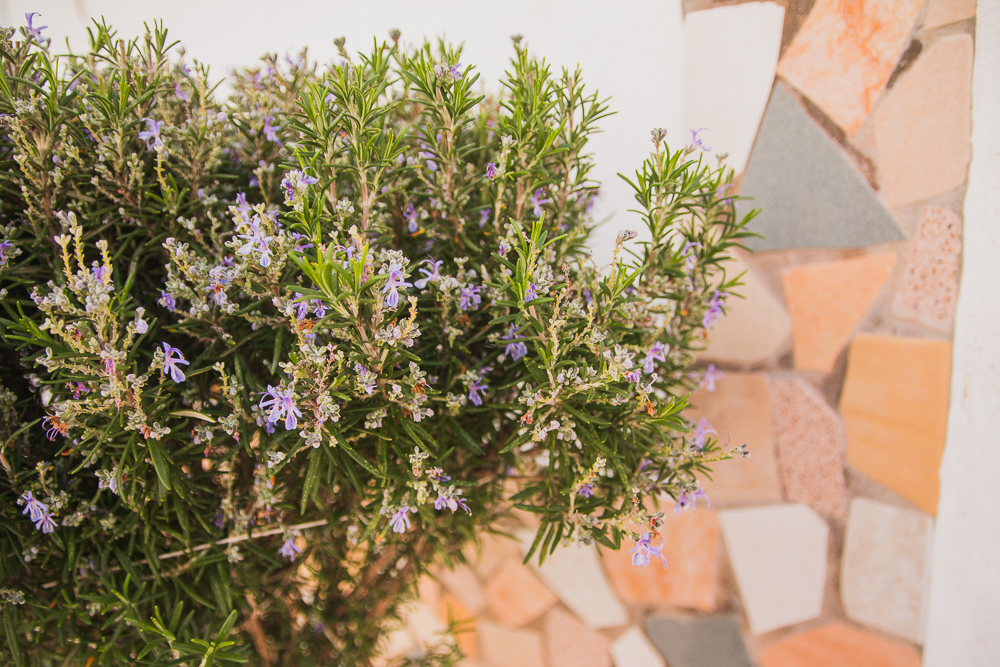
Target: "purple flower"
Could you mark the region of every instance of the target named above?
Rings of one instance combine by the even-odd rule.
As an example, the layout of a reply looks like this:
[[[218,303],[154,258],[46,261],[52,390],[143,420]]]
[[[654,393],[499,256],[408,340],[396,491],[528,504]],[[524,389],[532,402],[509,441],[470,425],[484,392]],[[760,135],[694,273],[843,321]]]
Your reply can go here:
[[[716,382],[724,377],[723,372],[719,371],[713,364],[709,364],[703,380],[702,385],[708,392],[714,392],[716,388]]]
[[[717,435],[717,433],[708,421],[703,416],[699,421],[694,430],[694,443],[698,449],[702,449],[706,444],[709,434],[713,434]]]
[[[696,265],[697,261],[697,255],[694,248],[701,248],[702,245],[693,241],[688,240],[682,248],[679,255],[685,260],[685,272],[690,274]]]
[[[515,335],[519,328],[512,325],[505,336],[501,339],[511,341],[506,345],[505,354],[511,356],[512,360],[516,361],[527,354],[527,348],[523,338]]]
[[[175,86],[175,95],[184,102],[190,99],[190,92],[186,91],[182,89],[179,81]]]
[[[732,199],[728,198],[722,199],[725,195],[727,190],[733,185],[728,183],[726,184],[722,184],[716,191],[716,197],[720,198],[725,204],[732,206]]]
[[[22,514],[28,513],[31,521],[35,522],[40,521],[44,514],[48,512],[48,507],[43,503],[34,498],[31,491],[26,491],[18,498],[18,504],[26,506]]]
[[[321,318],[325,316],[326,309],[322,301],[318,299],[312,300],[313,307],[313,311],[317,318]]]
[[[505,258],[507,254],[511,249],[511,245],[505,240],[501,240],[498,247],[498,253],[500,256]]]
[[[56,529],[56,524],[54,520],[54,515],[46,511],[40,518],[36,520],[35,527],[37,529],[41,529],[44,534],[52,533]]]
[[[705,329],[708,329],[723,316],[722,306],[724,300],[729,294],[715,289],[712,299],[710,300],[709,307],[703,317],[702,323]]]
[[[642,534],[640,539],[629,553],[632,557],[632,565],[637,566],[648,567],[650,561],[650,557],[661,559],[665,568],[667,567],[667,563],[666,559],[662,554],[663,545],[658,546],[653,546],[650,542],[649,532]]]
[[[625,373],[625,377],[626,381],[630,382],[634,382],[638,384],[641,380],[642,377],[640,373],[636,371],[629,371]]]
[[[581,484],[577,492],[580,496],[587,498],[593,497],[593,491],[592,486],[588,483]]]
[[[687,492],[678,497],[677,502],[674,507],[674,513],[677,514],[689,508],[694,512],[696,508],[695,506],[697,498],[704,498],[710,508],[710,501],[707,495],[699,485],[698,489],[692,492]]]
[[[426,277],[416,280],[413,285],[419,289],[424,289],[428,282],[438,281],[439,277],[439,270],[443,264],[443,260],[434,261],[431,259],[423,260],[422,264],[427,264],[432,268],[428,269],[422,267],[417,270]]]
[[[419,215],[411,201],[404,213],[404,217],[408,222],[408,231],[411,233],[416,233],[418,229],[418,222],[417,222]]]
[[[294,562],[296,555],[301,553],[301,549],[295,544],[295,538],[290,538],[285,540],[282,546],[278,551],[279,555],[289,559],[290,561]]]
[[[486,176],[491,182],[495,179],[497,172],[497,163],[488,163],[486,172]]]
[[[529,302],[537,298],[538,298],[537,287],[536,283],[530,282],[526,291],[524,298],[525,302]]]
[[[462,311],[475,310],[481,303],[481,299],[480,294],[481,288],[473,285],[467,285],[461,289],[459,306]]]
[[[426,160],[427,168],[434,173],[438,168],[434,159],[435,155],[430,151],[430,147],[422,141],[419,142],[420,147],[425,150],[418,152],[418,158]]]
[[[189,365],[189,362],[184,359],[180,351],[176,348],[171,347],[168,343],[164,342],[162,344],[164,351],[163,370],[168,372],[171,378],[176,384],[185,381],[185,375],[181,369],[176,364]],[[177,358],[172,357],[176,352]]]
[[[412,286],[412,283],[405,281],[402,266],[399,262],[394,262],[390,264],[388,272],[389,277],[385,285],[383,286],[382,293],[387,295],[384,300],[384,304],[390,308],[395,308],[398,304],[398,289]]]
[[[306,318],[309,312],[309,301],[299,301],[296,305],[296,316],[297,320],[302,320]],[[297,299],[301,299],[305,296],[301,293],[295,291],[294,297]]]
[[[215,282],[204,288],[208,292],[210,293],[209,298],[211,302],[220,307],[224,306],[227,300],[226,294],[224,290],[225,285],[228,281],[225,277],[220,277]]]
[[[591,304],[593,301],[593,297],[591,291],[589,287],[585,287],[583,291],[583,295],[587,304]]]
[[[491,210],[487,208],[480,211],[480,220],[478,226],[480,229],[484,227],[487,222],[491,219]]]
[[[480,396],[480,392],[485,390],[488,386],[483,382],[482,377],[469,385],[468,399],[476,406],[482,406],[482,397]]]
[[[176,308],[176,302],[174,296],[168,292],[161,290],[161,297],[158,301],[158,304],[167,309],[168,311],[173,312]]]
[[[73,399],[79,399],[82,394],[86,393],[90,393],[90,391],[81,381],[76,381],[68,383],[68,387],[73,390]]]
[[[273,237],[268,235],[260,227],[261,219],[256,215],[249,224],[251,234],[241,234],[237,237],[247,241],[239,248],[238,253],[244,255],[248,255],[253,251],[257,251],[261,253],[259,260],[260,266],[267,268],[270,263],[270,257],[273,253],[269,248],[268,243],[273,240]]]
[[[703,145],[702,140],[697,136],[700,132],[707,129],[703,127],[696,130],[691,130],[692,140],[692,144],[691,148],[692,150],[700,148],[705,152],[711,151],[713,149],[709,146]]]
[[[0,267],[6,266],[9,258],[6,252],[15,246],[9,241],[5,240],[0,243]]]
[[[545,204],[550,203],[552,199],[544,198],[544,189],[538,188],[530,198],[530,202],[533,207],[533,212],[536,217],[540,218],[543,212],[541,207]]]
[[[301,252],[307,249],[314,247],[312,243],[302,243],[301,240],[304,239],[309,239],[306,235],[295,232],[291,232],[290,235],[295,244],[293,249],[297,252]]]
[[[402,533],[411,528],[411,524],[408,515],[411,510],[407,505],[403,505],[393,516],[390,522],[394,533]]]
[[[661,342],[656,342],[647,353],[643,361],[643,369],[645,374],[650,374],[654,372],[655,368],[655,361],[665,361],[665,351],[664,346]]]
[[[165,121],[156,121],[150,118],[143,118],[147,126],[146,130],[139,133],[137,137],[146,142],[147,150],[157,150],[163,147],[163,142],[160,136],[160,131]]]
[[[272,126],[270,122],[274,120],[274,116],[264,115],[264,122],[263,132],[267,140],[282,146],[282,141],[278,138],[276,131],[282,127],[280,126]]]
[[[448,495],[442,492],[435,501],[434,506],[436,510],[441,510],[447,507],[454,513],[460,506],[466,513],[471,514],[471,511],[466,503],[466,499]]]
[[[32,38],[37,42],[48,41],[41,36],[41,31],[48,28],[48,26],[43,26],[33,27],[33,18],[36,16],[41,16],[41,14],[36,12],[25,13],[27,26],[24,30],[27,37]]]
[[[295,405],[292,399],[292,388],[288,388],[283,392],[278,388],[268,385],[266,392],[261,392],[263,396],[258,406],[262,409],[271,408],[266,420],[271,423],[276,423],[284,416],[286,430],[293,430],[297,424],[297,417],[301,417],[302,413]]]

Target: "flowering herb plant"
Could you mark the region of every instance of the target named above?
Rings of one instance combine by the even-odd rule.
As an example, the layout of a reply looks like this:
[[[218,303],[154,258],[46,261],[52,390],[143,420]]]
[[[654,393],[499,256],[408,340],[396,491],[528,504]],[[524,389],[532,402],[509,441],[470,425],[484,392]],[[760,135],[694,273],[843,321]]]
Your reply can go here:
[[[206,67],[170,56],[165,30],[155,25],[143,38],[123,42],[105,24],[94,24],[89,52],[56,57],[30,15],[28,28],[0,33],[0,398],[0,650],[4,664],[225,664],[370,665],[416,579],[434,559],[451,563],[510,506],[537,514],[541,524],[529,554],[542,558],[568,543],[631,549],[637,567],[664,562],[658,529],[669,516],[648,509],[644,499],[672,497],[676,511],[694,507],[708,464],[744,451],[719,448],[710,426],[683,419],[687,394],[720,375],[693,362],[737,282],[721,270],[729,249],[748,235],[725,192],[734,174],[697,142],[673,151],[655,129],[651,154],[631,180],[648,239],[619,233],[610,266],[597,265],[586,246],[596,190],[585,145],[609,107],[570,70],[557,75],[516,40],[502,96],[475,94],[476,72],[446,43],[404,49],[397,34],[364,56],[343,56],[336,66],[267,55],[262,66],[236,73],[227,101],[214,94]],[[411,660],[451,665],[458,650],[446,642]]]

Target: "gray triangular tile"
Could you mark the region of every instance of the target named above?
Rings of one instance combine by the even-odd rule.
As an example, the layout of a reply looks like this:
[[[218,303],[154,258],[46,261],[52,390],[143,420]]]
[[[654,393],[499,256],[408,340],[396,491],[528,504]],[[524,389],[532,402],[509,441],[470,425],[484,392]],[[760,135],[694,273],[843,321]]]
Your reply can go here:
[[[647,621],[647,633],[654,645],[666,659],[671,667],[754,667],[744,642],[738,622],[734,616],[721,617],[685,618],[651,617]]]
[[[774,89],[751,155],[740,194],[755,199],[738,202],[737,206],[742,214],[755,207],[763,210],[750,224],[750,230],[763,235],[764,239],[751,239],[746,243],[751,250],[766,251],[800,247],[860,247],[901,240],[905,238],[886,208],[838,147],[787,92],[780,82]]]

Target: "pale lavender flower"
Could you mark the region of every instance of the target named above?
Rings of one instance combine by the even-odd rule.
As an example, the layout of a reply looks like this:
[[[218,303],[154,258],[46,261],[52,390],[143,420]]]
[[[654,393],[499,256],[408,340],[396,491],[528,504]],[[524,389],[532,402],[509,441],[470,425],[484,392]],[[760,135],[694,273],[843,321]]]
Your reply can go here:
[[[167,343],[163,342],[164,355],[163,368],[165,372],[168,372],[171,378],[176,384],[185,381],[185,375],[182,370],[178,367],[178,364],[189,365],[189,362],[184,359],[180,351],[176,348],[174,348]],[[176,359],[172,356],[176,353],[177,357]]]
[[[271,408],[266,420],[271,423],[276,423],[284,416],[286,430],[292,430],[296,428],[297,418],[302,416],[301,411],[296,407],[292,398],[292,390],[290,386],[284,392],[279,388],[268,385],[266,392],[261,392],[263,396],[258,406],[262,409]]]
[[[25,505],[25,509],[21,512],[23,514],[27,513],[32,522],[40,521],[44,514],[48,512],[48,508],[45,504],[34,498],[31,491],[25,491],[17,501],[19,505]]]
[[[422,263],[430,266],[430,270],[422,267],[417,270],[426,277],[416,280],[413,285],[419,289],[424,289],[429,282],[435,282],[440,278],[439,271],[443,264],[442,260],[433,261],[432,259],[425,259]]]
[[[466,285],[461,289],[459,306],[462,311],[475,310],[481,303],[481,299],[480,294],[481,288],[473,285]]]
[[[694,248],[701,248],[702,244],[688,240],[682,248],[679,255],[685,260],[685,272],[689,274],[695,268],[697,261],[697,255]]]
[[[404,213],[404,217],[408,222],[408,231],[411,233],[416,233],[418,229],[418,220],[419,214],[415,209],[412,202],[408,204],[408,206]]]
[[[47,511],[36,521],[35,526],[36,530],[39,529],[45,534],[51,533],[56,529],[55,516]]]
[[[146,333],[148,330],[148,323],[143,318],[145,311],[145,309],[141,307],[137,307],[135,313],[135,329],[137,333],[142,334]]]
[[[648,532],[642,534],[640,539],[629,553],[632,557],[632,565],[637,566],[648,567],[650,561],[650,557],[661,559],[665,569],[667,566],[666,558],[662,555],[663,545],[657,546],[653,546],[650,541],[650,537]]]
[[[486,223],[490,221],[492,214],[491,210],[487,208],[480,211],[480,220],[478,226],[480,229],[484,227]]]
[[[691,150],[699,148],[706,152],[710,151],[713,149],[709,146],[704,145],[702,141],[698,136],[699,133],[707,129],[703,127],[696,130],[691,130],[692,140]]]
[[[647,353],[643,361],[643,369],[645,374],[650,374],[654,372],[655,368],[655,361],[665,361],[665,350],[664,345],[660,342],[656,342]]]
[[[158,301],[158,304],[167,309],[168,311],[173,312],[176,308],[176,302],[174,296],[170,293],[166,291],[161,290],[161,297]]]
[[[510,342],[505,346],[505,354],[511,356],[512,360],[516,361],[527,354],[527,348],[523,338],[515,335],[519,327],[511,325],[506,335],[501,338]]]
[[[420,147],[425,150],[418,152],[418,157],[426,161],[427,168],[434,173],[438,168],[434,160],[435,156],[434,153],[430,152],[430,147],[422,141],[419,142]]]
[[[294,537],[286,539],[278,552],[278,554],[294,562],[296,555],[301,553],[301,549],[295,544],[295,539]]]
[[[695,445],[698,449],[702,449],[705,445],[710,434],[718,435],[717,433],[709,422],[703,416],[696,425],[693,432]]]
[[[259,216],[255,216],[249,225],[251,234],[241,234],[237,236],[246,241],[237,252],[243,255],[248,255],[254,251],[260,252],[259,265],[265,268],[269,266],[272,252],[267,244],[275,237],[267,235],[260,225],[262,221]]]
[[[7,253],[11,249],[15,247],[9,240],[5,240],[0,243],[0,267],[6,266],[6,265],[10,258]]]
[[[494,180],[497,174],[497,163],[488,163],[486,172],[486,176],[490,181]]]
[[[593,490],[591,484],[585,483],[581,485],[577,491],[577,494],[583,497],[588,498],[593,497]]]
[[[538,298],[537,287],[536,283],[530,282],[526,291],[524,298],[525,302],[529,302],[537,298]]]
[[[41,36],[41,31],[48,28],[48,26],[33,26],[33,18],[36,16],[41,16],[41,14],[37,12],[25,13],[27,27],[24,29],[26,37],[31,38],[40,43],[49,41],[47,39]]]
[[[544,189],[538,188],[530,198],[530,203],[533,208],[533,213],[536,217],[540,218],[543,212],[542,205],[552,202],[550,198],[544,198]]]
[[[296,314],[296,320],[302,320],[308,316],[309,310],[309,301],[299,301],[295,304]],[[294,295],[295,299],[301,299],[305,296],[301,293],[295,291]]]
[[[460,506],[466,513],[471,514],[471,510],[466,503],[466,499],[458,497],[441,492],[435,501],[434,506],[436,510],[441,510],[446,507],[454,513]]]
[[[325,316],[326,310],[324,305],[322,301],[318,299],[315,299],[311,302],[313,306],[313,311],[317,318],[321,318]]]
[[[408,516],[411,510],[407,505],[403,505],[393,516],[390,522],[394,533],[402,533],[411,528],[411,524]]]
[[[163,147],[163,142],[160,136],[160,131],[165,121],[156,121],[150,118],[143,118],[146,123],[146,130],[140,132],[138,136],[141,140],[145,141],[147,146],[147,150],[157,150]]]
[[[383,286],[382,293],[387,295],[384,300],[385,305],[390,308],[395,308],[398,304],[399,298],[397,289],[413,286],[412,283],[405,281],[402,266],[399,262],[394,262],[390,264],[388,272],[389,277],[385,285]]]
[[[692,511],[696,511],[696,500],[699,498],[704,498],[709,508],[711,504],[707,495],[700,486],[697,490],[684,493],[679,496],[677,502],[674,507],[674,513],[677,514],[690,508]]]
[[[715,289],[712,299],[710,299],[709,308],[706,312],[703,317],[702,323],[705,329],[708,329],[723,316],[722,306],[724,300],[729,294]]]
[[[702,386],[709,392],[714,392],[716,388],[716,382],[724,377],[723,372],[717,369],[713,364],[709,364],[702,382]]]
[[[225,286],[229,281],[225,278],[220,276],[212,283],[204,288],[206,292],[209,292],[209,300],[216,305],[221,307],[225,305],[227,301],[227,296],[225,292]]]
[[[186,91],[181,88],[181,84],[179,82],[175,85],[175,89],[174,91],[176,96],[183,101],[186,101],[190,99],[190,92]]]
[[[482,399],[480,392],[485,390],[487,386],[481,378],[469,384],[469,388],[468,399],[476,406],[482,406]]]
[[[501,240],[499,244],[498,250],[498,254],[502,257],[506,257],[507,253],[511,251],[511,245],[505,240]]]
[[[279,126],[272,126],[270,122],[274,120],[274,116],[264,115],[264,122],[263,132],[267,140],[282,146],[281,140],[277,137],[277,130],[282,128]]]

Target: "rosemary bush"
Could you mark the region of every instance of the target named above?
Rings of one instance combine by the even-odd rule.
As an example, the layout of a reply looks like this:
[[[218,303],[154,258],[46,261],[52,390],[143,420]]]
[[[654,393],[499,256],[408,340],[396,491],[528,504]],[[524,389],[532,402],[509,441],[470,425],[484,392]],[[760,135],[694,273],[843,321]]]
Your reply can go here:
[[[697,138],[675,151],[655,129],[652,153],[631,179],[650,241],[619,234],[610,266],[596,266],[586,246],[596,190],[586,145],[609,106],[572,71],[554,72],[516,39],[501,96],[477,95],[475,70],[460,63],[461,51],[444,43],[405,49],[397,31],[367,54],[351,57],[340,40],[338,66],[267,55],[260,66],[234,74],[228,100],[215,95],[204,66],[173,55],[162,25],[129,42],[95,22],[88,52],[56,56],[29,16],[29,26],[0,33],[0,510],[0,661],[16,665],[370,664],[419,575],[433,562],[462,560],[462,550],[511,506],[537,514],[541,525],[531,551],[540,558],[570,543],[630,548],[637,567],[657,560],[664,513],[648,511],[645,498],[672,497],[682,510],[702,495],[697,477],[714,461],[735,455],[681,416],[689,392],[716,375],[693,361],[737,281],[721,267],[730,248],[748,235],[726,192],[733,170],[711,162]],[[445,642],[407,660],[451,665],[458,650]]]

